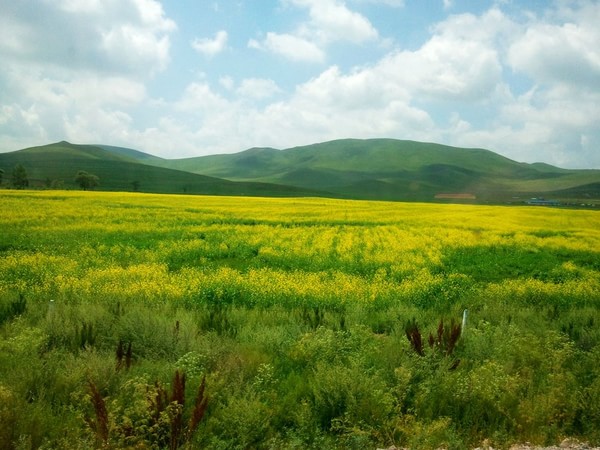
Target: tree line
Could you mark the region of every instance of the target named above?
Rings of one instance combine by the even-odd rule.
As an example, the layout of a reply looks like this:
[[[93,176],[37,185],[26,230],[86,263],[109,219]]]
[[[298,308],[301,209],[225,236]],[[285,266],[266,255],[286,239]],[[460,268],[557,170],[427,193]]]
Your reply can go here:
[[[16,189],[25,189],[29,187],[30,183],[29,177],[25,168],[22,164],[18,164],[12,169],[11,176],[10,186]],[[100,184],[100,180],[98,176],[83,170],[79,170],[74,178],[75,183],[83,190],[92,190]],[[0,168],[0,185],[4,184],[4,179],[5,171]]]

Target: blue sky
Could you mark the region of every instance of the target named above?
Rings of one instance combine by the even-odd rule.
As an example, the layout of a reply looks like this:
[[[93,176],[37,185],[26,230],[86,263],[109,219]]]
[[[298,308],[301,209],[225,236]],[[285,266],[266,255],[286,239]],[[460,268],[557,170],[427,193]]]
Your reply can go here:
[[[589,0],[523,1],[393,0],[0,0],[0,152],[63,140],[78,143],[97,143],[130,147],[168,158],[175,158],[241,151],[254,146],[290,147],[341,138],[387,137],[487,148],[518,161],[543,162],[574,168],[600,168],[600,2]]]

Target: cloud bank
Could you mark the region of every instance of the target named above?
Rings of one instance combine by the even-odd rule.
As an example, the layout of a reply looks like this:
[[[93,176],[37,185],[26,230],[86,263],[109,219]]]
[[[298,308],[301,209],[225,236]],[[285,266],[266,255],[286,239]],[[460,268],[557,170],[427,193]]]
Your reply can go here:
[[[543,161],[567,167],[600,167],[600,45],[600,4],[590,1],[556,2],[551,8],[520,15],[499,5],[477,14],[466,12],[451,14],[431,26],[420,44],[409,49],[378,29],[364,11],[379,5],[401,14],[407,7],[403,1],[282,0],[279,14],[295,14],[286,26],[251,32],[234,40],[231,30],[218,29],[186,42],[200,60],[216,62],[249,51],[249,61],[257,57],[311,74],[292,85],[276,71],[265,77],[246,72],[219,72],[216,80],[197,72],[168,98],[155,94],[155,85],[170,74],[174,55],[172,46],[180,28],[156,0],[56,1],[1,2],[5,12],[0,19],[0,59],[4,64],[0,76],[0,150],[9,150],[65,139],[77,142],[94,142],[133,147],[169,158],[239,151],[252,146],[288,147],[337,138],[391,137],[488,148],[520,161]],[[350,67],[338,63],[335,56],[338,48],[377,51],[379,56]],[[457,9],[450,1],[439,2],[440,11]]]

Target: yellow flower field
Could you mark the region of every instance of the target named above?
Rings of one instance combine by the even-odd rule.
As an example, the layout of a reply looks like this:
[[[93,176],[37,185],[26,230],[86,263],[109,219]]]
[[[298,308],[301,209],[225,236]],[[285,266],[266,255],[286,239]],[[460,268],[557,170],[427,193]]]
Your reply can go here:
[[[392,203],[313,199],[264,199],[108,193],[52,192],[4,192],[0,197],[2,231],[0,281],[1,292],[31,292],[34,296],[64,301],[118,299],[125,301],[192,301],[199,291],[210,289],[226,295],[235,293],[236,301],[252,306],[302,303],[331,305],[350,303],[428,302],[418,297],[429,289],[460,298],[463,293],[452,291],[476,287],[498,298],[532,298],[538,295],[554,297],[569,296],[579,302],[597,302],[600,289],[598,264],[594,262],[600,250],[600,217],[597,212],[533,207],[506,207]],[[493,264],[516,265],[514,272],[503,266],[505,273],[498,279]],[[532,265],[548,268],[546,273],[537,273]]]
[[[303,198],[289,199],[162,195],[131,193],[0,190],[0,400],[0,437],[8,448],[163,448],[352,449],[402,447],[417,449],[474,449],[485,441],[504,449],[516,442],[557,443],[568,436],[600,444],[600,215],[597,211],[551,208],[374,202]],[[204,417],[193,408],[208,398]],[[188,374],[189,384],[182,387],[181,374]]]

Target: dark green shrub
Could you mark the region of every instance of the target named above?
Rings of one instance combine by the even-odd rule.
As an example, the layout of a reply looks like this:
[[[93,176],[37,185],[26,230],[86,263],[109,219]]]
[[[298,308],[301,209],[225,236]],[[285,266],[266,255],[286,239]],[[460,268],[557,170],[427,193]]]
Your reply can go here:
[[[0,305],[0,326],[5,322],[24,314],[27,308],[27,302],[24,295],[20,292],[17,299],[8,301],[7,304]]]

